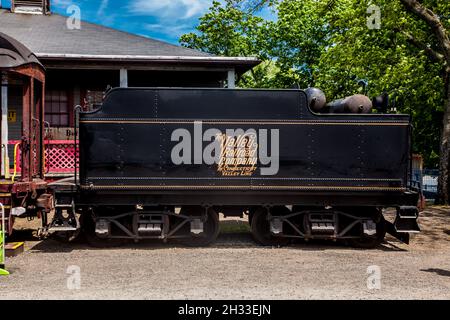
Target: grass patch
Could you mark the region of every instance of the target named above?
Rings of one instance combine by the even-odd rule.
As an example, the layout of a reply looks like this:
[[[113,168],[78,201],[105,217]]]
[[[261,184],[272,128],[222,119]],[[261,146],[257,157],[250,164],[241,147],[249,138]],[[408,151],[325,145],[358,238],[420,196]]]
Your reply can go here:
[[[236,221],[221,221],[220,224],[220,232],[223,233],[245,233],[250,232],[250,227],[248,223],[243,221],[238,221],[234,220]]]

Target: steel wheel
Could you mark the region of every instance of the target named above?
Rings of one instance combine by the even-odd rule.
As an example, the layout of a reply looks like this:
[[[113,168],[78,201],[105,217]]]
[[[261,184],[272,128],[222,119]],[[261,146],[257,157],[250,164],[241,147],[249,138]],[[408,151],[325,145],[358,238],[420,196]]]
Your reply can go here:
[[[252,214],[252,218],[251,227],[252,234],[255,241],[264,246],[283,246],[289,244],[289,239],[287,238],[273,236],[270,231],[270,223],[268,219],[268,213],[266,209],[261,207]],[[282,215],[288,213],[286,210],[289,211],[286,207],[276,207],[271,210],[274,215]]]
[[[206,215],[205,219],[206,219],[203,223],[203,232],[198,235],[191,235],[190,230],[190,224],[188,221],[186,224],[181,230],[182,233],[190,235],[189,237],[177,239],[181,244],[192,247],[204,247],[209,245],[213,243],[217,238],[219,234],[219,217],[217,213],[211,208],[209,208]],[[180,210],[180,215],[191,216],[196,216],[201,217],[205,212],[205,208],[198,206],[185,206]]]
[[[93,247],[100,248],[112,248],[121,246],[126,243],[126,239],[117,239],[101,238],[96,235],[95,230],[95,222],[93,216],[85,213],[81,216],[80,221],[82,230],[86,240],[89,245]]]
[[[359,238],[353,239],[349,239],[349,244],[353,247],[357,248],[370,249],[374,248],[380,245],[384,240],[386,233],[386,227],[385,220],[381,213],[380,213],[378,217],[374,220],[376,223],[376,234],[372,236],[364,235],[364,234]]]

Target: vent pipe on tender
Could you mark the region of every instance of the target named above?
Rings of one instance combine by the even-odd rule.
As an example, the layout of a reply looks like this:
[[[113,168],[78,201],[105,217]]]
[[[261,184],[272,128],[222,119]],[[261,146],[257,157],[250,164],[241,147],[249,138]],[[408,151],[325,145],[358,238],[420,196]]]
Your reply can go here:
[[[323,110],[326,106],[326,97],[324,93],[324,92],[317,88],[311,87],[304,90],[307,96],[308,105],[312,111],[318,113],[323,112]]]
[[[328,103],[327,104],[325,94],[320,89],[311,87],[304,90],[307,96],[308,104],[312,112],[319,113],[344,113],[363,114],[367,114],[372,112],[373,104],[369,97],[361,94],[357,94],[340,99],[335,100]]]
[[[330,113],[355,113],[364,114],[371,113],[372,107],[372,102],[369,97],[360,94],[356,94],[342,99],[335,100],[327,104]]]

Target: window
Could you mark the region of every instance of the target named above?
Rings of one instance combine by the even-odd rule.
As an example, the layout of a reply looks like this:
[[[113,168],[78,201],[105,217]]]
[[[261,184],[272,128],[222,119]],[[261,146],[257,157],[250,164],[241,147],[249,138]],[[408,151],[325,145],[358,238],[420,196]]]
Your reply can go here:
[[[50,127],[70,127],[70,119],[68,98],[68,94],[66,90],[49,90],[46,92],[45,111],[45,120],[50,123]]]

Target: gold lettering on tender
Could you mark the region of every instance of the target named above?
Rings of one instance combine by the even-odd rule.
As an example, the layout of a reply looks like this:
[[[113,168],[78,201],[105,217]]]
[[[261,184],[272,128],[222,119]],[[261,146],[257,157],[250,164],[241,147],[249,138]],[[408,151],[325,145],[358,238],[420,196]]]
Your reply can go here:
[[[217,171],[223,176],[252,176],[257,167],[258,159],[257,155],[258,149],[257,137],[255,133],[248,133],[234,137],[223,134],[218,134],[216,138],[221,143],[221,153]]]

